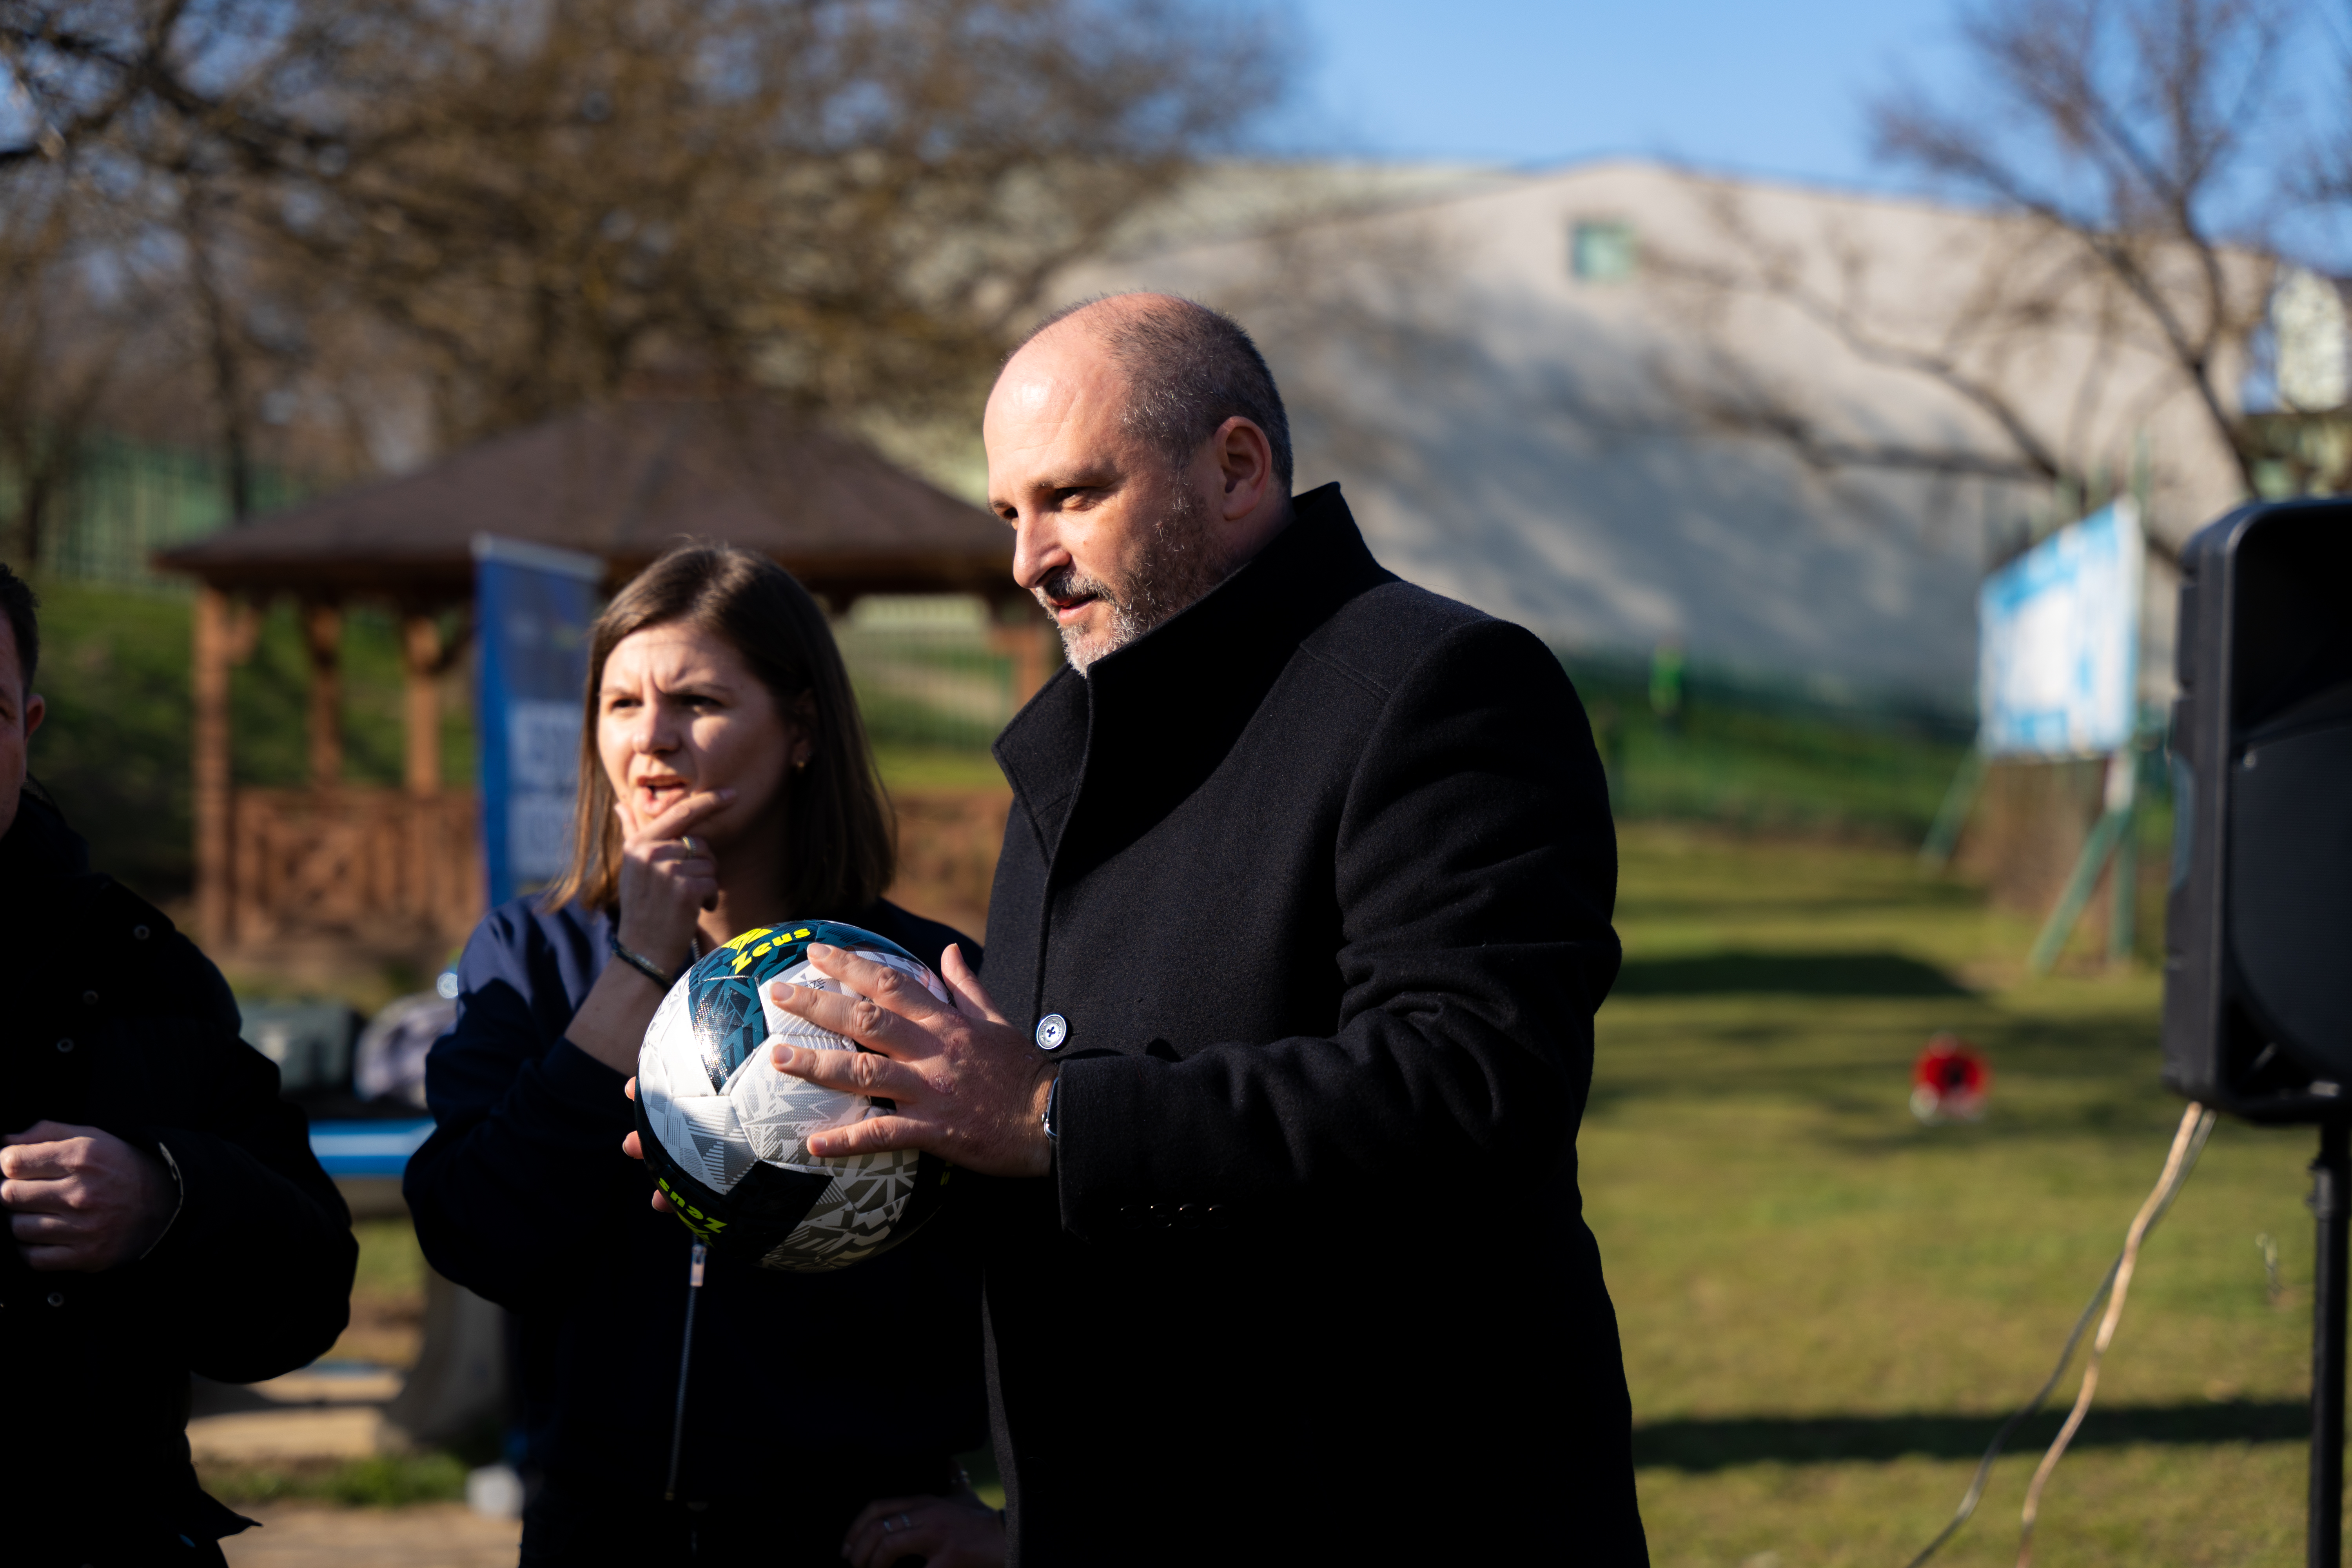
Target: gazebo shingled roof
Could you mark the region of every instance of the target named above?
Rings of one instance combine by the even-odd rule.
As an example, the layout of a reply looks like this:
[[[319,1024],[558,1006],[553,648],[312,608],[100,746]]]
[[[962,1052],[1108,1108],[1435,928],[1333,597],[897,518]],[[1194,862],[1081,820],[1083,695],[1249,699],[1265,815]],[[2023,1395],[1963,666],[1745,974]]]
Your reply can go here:
[[[158,554],[158,563],[229,593],[382,597],[425,605],[471,597],[474,535],[486,532],[601,555],[618,582],[686,536],[722,540],[771,556],[838,606],[865,593],[972,593],[1001,599],[1019,594],[1009,578],[1012,532],[989,514],[897,468],[874,451],[774,405],[757,400],[643,399],[584,409],[462,450],[407,475],[336,493]]]

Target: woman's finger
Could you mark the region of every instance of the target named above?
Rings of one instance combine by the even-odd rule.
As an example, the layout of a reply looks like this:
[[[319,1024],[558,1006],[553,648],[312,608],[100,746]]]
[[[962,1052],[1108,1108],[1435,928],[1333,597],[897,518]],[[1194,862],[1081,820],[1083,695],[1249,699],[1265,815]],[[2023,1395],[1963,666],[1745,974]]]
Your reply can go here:
[[[644,823],[634,837],[640,841],[674,840],[688,833],[692,827],[732,803],[737,793],[730,787],[690,794]]]
[[[940,973],[951,995],[955,998],[960,1011],[1000,1024],[1009,1024],[1009,1020],[996,1010],[976,974],[962,957],[960,944],[950,943],[944,951]]]
[[[644,842],[633,853],[646,866],[660,868],[674,876],[715,876],[716,860],[709,849],[698,842],[691,852],[675,837]]]

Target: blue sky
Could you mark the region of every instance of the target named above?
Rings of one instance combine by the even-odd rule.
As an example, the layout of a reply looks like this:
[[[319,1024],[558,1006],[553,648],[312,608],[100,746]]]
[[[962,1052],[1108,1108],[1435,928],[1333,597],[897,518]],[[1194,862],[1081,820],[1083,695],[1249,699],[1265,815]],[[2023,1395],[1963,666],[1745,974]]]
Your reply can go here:
[[[1575,0],[1254,0],[1290,31],[1297,57],[1290,100],[1260,132],[1259,142],[1280,153],[1480,162],[1536,168],[1607,154],[1652,155],[1719,171],[1874,190],[1917,189],[1916,181],[1872,159],[1865,101],[1885,92],[1917,88],[1946,102],[1964,101],[1969,75],[1957,41],[1960,0],[1645,0],[1608,5]],[[2278,66],[2287,79],[2274,126],[2283,144],[2304,142],[2341,110],[2347,58],[2352,58],[2352,10],[2306,6]],[[2268,214],[2291,254],[2352,272],[2352,216],[2344,210],[2273,209],[2268,181],[2232,182],[2234,210],[2208,212],[2227,229]],[[2277,169],[2272,154],[2256,153],[2252,167]]]
[[[1843,184],[1887,184],[1870,160],[1862,100],[1903,74],[1932,84],[1950,80],[1951,0],[1657,0],[1604,5],[1580,0],[1287,0],[1283,5],[1304,49],[1295,98],[1265,138],[1285,150],[1485,161],[1535,167],[1606,153],[1655,153],[1727,170]]]

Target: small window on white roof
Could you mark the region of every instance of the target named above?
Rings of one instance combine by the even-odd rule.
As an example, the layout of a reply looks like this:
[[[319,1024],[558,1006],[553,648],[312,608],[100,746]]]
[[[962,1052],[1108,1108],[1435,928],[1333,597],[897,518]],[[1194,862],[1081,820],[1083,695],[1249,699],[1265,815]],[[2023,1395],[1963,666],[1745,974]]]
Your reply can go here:
[[[1638,250],[1635,234],[1630,223],[1614,219],[1576,219],[1570,226],[1570,272],[1578,281],[1601,283],[1630,280],[1637,268]]]

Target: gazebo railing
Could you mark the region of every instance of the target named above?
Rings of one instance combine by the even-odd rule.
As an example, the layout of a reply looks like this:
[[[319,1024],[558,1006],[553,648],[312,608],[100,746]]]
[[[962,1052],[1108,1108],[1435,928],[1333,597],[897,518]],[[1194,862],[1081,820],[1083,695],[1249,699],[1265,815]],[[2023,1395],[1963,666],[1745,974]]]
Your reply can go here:
[[[471,791],[421,795],[393,788],[341,785],[323,789],[240,789],[234,795],[228,913],[231,942],[241,948],[311,938],[461,939],[480,916],[484,893],[476,829],[477,802]]]

